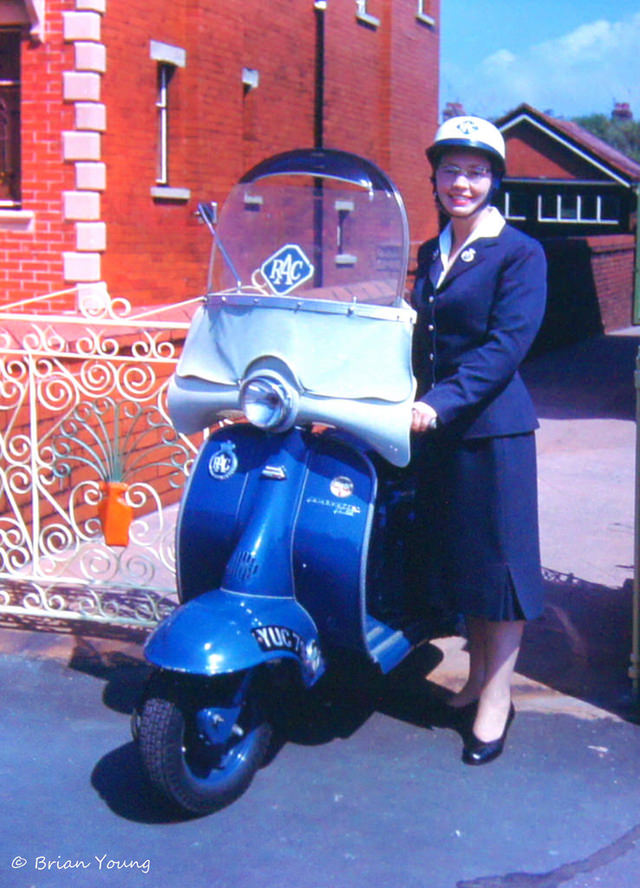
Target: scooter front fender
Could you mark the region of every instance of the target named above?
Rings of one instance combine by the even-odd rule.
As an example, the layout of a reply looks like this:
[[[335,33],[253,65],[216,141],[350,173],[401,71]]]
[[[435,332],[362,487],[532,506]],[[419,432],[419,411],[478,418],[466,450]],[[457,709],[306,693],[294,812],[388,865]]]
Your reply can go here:
[[[293,599],[254,596],[217,589],[202,594],[179,607],[156,628],[146,643],[144,652],[148,661],[164,669],[185,673],[212,676],[251,668],[266,662],[288,659],[298,662],[304,683],[309,687],[324,673],[324,664],[318,644],[318,631],[307,611]]]

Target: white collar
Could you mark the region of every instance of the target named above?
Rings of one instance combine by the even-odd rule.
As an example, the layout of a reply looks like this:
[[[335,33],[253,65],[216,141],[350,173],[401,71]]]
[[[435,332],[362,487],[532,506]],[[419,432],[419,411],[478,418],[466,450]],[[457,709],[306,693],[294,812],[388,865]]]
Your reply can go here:
[[[457,256],[473,242],[480,238],[495,238],[500,234],[506,223],[500,212],[494,207],[488,207],[477,225],[457,252]],[[451,267],[450,258],[453,235],[451,222],[449,222],[439,236],[439,244],[440,254],[443,270],[438,281],[439,286]]]

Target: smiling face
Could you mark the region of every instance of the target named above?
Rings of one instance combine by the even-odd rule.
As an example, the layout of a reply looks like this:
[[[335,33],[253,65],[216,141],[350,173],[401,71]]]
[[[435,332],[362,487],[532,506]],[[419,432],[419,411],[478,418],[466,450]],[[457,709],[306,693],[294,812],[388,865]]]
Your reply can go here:
[[[471,150],[451,150],[442,155],[435,172],[435,186],[438,199],[443,210],[447,215],[455,219],[469,219],[485,207],[491,188],[493,179],[490,162],[483,153]]]

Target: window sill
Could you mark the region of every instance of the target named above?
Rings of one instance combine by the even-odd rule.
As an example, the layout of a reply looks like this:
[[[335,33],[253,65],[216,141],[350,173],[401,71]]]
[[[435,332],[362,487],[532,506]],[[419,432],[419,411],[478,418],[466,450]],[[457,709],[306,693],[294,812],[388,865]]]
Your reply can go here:
[[[357,21],[373,29],[377,29],[381,24],[380,20],[376,17],[365,12],[357,12],[356,17]]]
[[[35,222],[35,214],[33,211],[2,209],[0,207],[0,230],[5,231],[24,233],[29,233],[34,230]]]
[[[186,188],[174,188],[166,186],[154,186],[149,190],[154,201],[187,202],[191,196],[191,190]]]
[[[621,220],[611,219],[569,219],[545,217],[535,220],[540,224],[571,225],[617,225],[621,224]]]
[[[357,262],[357,257],[354,255],[344,253],[336,254],[335,261],[336,265],[341,266],[354,266]]]

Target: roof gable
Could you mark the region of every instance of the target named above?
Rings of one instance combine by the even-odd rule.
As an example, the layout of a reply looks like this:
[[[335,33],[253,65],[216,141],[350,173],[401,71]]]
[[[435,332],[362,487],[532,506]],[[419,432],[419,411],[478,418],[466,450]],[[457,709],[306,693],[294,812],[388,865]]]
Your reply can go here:
[[[576,160],[589,164],[598,174],[598,179],[604,176],[627,186],[640,182],[640,165],[575,123],[551,117],[524,103],[495,122],[507,141],[510,131],[525,121],[538,130],[540,134],[558,144]]]

